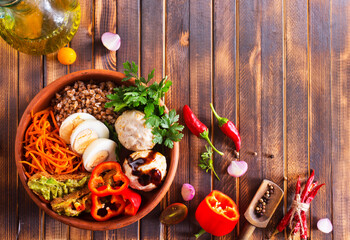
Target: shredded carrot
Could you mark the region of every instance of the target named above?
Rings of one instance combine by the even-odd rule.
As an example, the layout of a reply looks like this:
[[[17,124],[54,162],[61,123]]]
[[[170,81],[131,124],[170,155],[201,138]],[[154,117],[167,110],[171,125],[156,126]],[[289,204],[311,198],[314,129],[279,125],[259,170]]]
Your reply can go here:
[[[82,163],[82,158],[77,154],[69,150],[67,144],[58,135],[59,129],[53,113],[49,108],[34,114],[32,111],[31,113],[32,124],[28,127],[24,137],[23,146],[25,151],[24,156],[24,160],[20,162],[22,163],[27,177],[34,175],[35,173],[43,171],[52,174],[62,174],[73,173],[84,170]]]

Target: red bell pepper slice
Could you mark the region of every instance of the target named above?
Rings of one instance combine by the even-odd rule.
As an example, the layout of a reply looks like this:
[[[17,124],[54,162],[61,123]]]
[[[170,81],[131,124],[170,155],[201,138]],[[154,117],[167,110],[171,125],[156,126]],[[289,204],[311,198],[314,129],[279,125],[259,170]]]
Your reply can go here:
[[[111,218],[119,215],[123,213],[126,205],[123,199],[120,195],[111,195],[103,197],[100,197],[96,195],[92,194],[92,201],[91,216],[97,221],[105,221]]]
[[[237,206],[233,200],[229,197],[220,191],[214,190],[200,203],[196,211],[195,216],[198,222],[203,229],[207,232],[215,236],[222,236],[227,234],[231,232],[234,228],[239,220],[240,215],[239,214]]]
[[[137,193],[128,188],[122,192],[121,195],[126,204],[125,211],[123,212],[127,215],[134,216],[137,212],[141,204],[141,196]]]
[[[100,197],[111,195],[118,195],[123,191],[128,188],[129,183],[129,179],[127,177],[123,172],[119,163],[111,161],[107,162],[103,162],[95,167],[92,173],[89,181],[88,186],[92,194],[96,195]]]

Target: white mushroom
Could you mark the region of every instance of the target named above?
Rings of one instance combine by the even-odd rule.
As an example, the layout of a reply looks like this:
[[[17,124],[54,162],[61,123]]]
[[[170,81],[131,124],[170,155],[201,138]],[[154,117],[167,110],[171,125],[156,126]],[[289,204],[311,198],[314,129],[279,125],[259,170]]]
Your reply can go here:
[[[59,130],[59,136],[68,144],[70,144],[70,137],[74,129],[81,123],[86,120],[95,120],[95,117],[87,113],[74,113],[67,117],[62,123]]]
[[[113,141],[109,139],[103,138],[99,138],[88,145],[88,146],[85,150],[83,156],[83,163],[86,170],[90,172],[99,164],[102,162],[107,161],[116,161],[116,154],[115,152],[117,144]]]
[[[158,187],[166,176],[166,170],[167,166],[166,159],[161,153],[150,150],[140,151],[132,153],[124,162],[123,166],[125,174],[129,179],[131,188],[143,191],[150,191]]]
[[[148,150],[154,148],[152,129],[145,126],[145,114],[139,111],[135,110],[128,110],[130,111],[125,111],[122,115],[118,117],[115,124],[115,128],[118,135],[118,138],[121,144],[127,149],[134,151]]]
[[[88,145],[98,138],[108,138],[109,136],[109,131],[107,127],[101,122],[97,120],[85,120],[85,121],[78,125],[73,131],[70,138],[71,146],[72,150],[79,154],[83,154]]]

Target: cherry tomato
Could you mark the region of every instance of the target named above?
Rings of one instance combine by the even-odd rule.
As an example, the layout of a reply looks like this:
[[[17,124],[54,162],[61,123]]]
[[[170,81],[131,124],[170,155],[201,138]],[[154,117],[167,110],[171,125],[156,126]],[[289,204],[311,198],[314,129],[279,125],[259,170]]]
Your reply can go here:
[[[76,59],[76,52],[71,48],[67,47],[63,47],[58,51],[58,55],[57,56],[60,63],[66,65],[70,65],[74,63]]]
[[[186,218],[188,213],[188,209],[184,204],[180,203],[176,203],[169,205],[161,214],[160,219],[161,223],[165,224],[166,225],[172,225],[177,224],[181,222]]]

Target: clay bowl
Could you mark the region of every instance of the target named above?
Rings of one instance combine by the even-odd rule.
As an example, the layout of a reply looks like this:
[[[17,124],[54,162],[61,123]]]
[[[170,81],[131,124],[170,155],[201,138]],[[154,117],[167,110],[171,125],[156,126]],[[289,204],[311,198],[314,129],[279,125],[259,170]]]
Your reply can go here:
[[[22,117],[17,130],[15,145],[15,159],[18,172],[21,181],[30,198],[42,209],[50,216],[66,224],[79,228],[91,230],[108,230],[122,228],[135,222],[142,218],[155,208],[167,192],[174,178],[177,168],[179,156],[179,144],[175,143],[173,149],[162,152],[167,158],[168,167],[167,171],[167,175],[162,185],[158,188],[148,193],[142,193],[142,203],[138,213],[134,216],[123,216],[111,219],[104,222],[97,222],[88,214],[77,217],[69,217],[59,215],[52,211],[49,205],[41,201],[27,186],[27,178],[24,172],[22,164],[20,162],[23,156],[22,141],[23,141],[25,132],[30,123],[30,112],[33,111],[34,113],[44,109],[49,106],[51,100],[55,95],[55,93],[60,91],[67,85],[69,85],[77,81],[88,81],[93,80],[97,82],[100,81],[112,81],[120,85],[130,85],[134,83],[133,81],[124,82],[120,81],[124,78],[124,74],[117,72],[105,70],[85,70],[66,75],[58,79],[43,89],[35,96],[26,109]]]

